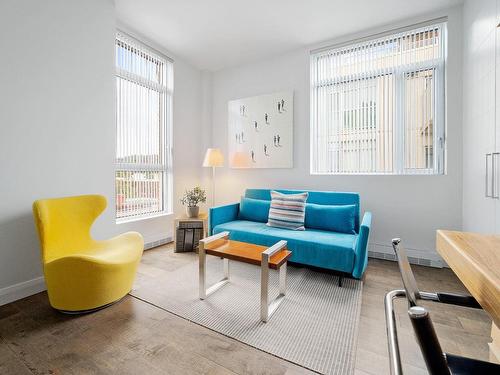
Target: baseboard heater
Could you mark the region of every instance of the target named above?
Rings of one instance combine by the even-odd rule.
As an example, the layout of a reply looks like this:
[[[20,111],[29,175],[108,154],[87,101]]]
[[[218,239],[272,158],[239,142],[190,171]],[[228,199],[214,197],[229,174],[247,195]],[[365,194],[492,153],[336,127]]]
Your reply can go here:
[[[157,247],[164,245],[173,241],[173,239],[172,237],[169,237],[155,241],[149,242],[144,244],[144,250],[147,250],[152,248]]]
[[[419,265],[438,268],[443,268],[444,264],[438,260],[432,260],[424,258],[414,257],[408,256],[408,259],[411,264]],[[385,260],[396,261],[395,254],[385,253],[384,252],[368,251],[368,257],[371,258],[381,259]]]

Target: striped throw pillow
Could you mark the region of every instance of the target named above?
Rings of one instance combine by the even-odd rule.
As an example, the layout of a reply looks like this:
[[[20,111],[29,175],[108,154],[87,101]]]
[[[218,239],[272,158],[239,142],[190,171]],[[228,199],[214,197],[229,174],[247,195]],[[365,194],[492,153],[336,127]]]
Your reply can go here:
[[[271,203],[267,226],[276,227],[294,230],[304,230],[305,213],[306,201],[308,197],[308,193],[307,192],[296,194],[283,194],[275,191],[271,191]]]

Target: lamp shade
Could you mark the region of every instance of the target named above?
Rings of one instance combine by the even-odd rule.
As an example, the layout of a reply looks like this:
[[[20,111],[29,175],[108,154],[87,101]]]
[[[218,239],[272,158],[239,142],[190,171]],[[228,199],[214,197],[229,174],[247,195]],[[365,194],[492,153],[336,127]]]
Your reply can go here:
[[[208,148],[206,152],[203,164],[204,167],[216,167],[223,166],[224,162],[224,158],[222,152],[217,148]]]

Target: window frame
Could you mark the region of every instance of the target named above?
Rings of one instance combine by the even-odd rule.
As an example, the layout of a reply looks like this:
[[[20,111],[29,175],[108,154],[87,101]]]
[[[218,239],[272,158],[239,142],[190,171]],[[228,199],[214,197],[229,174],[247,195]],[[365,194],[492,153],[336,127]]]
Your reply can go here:
[[[115,222],[119,224],[149,219],[173,214],[173,168],[172,163],[173,111],[173,103],[174,87],[173,83],[174,71],[174,60],[158,51],[149,45],[121,30],[117,29],[115,35],[115,49],[118,41],[132,48],[138,45],[142,51],[146,51],[149,57],[164,65],[164,82],[155,82],[135,73],[119,67],[115,60],[115,108],[116,112],[115,119],[115,160],[114,165],[115,187],[114,191],[115,203]],[[118,161],[118,101],[120,100],[117,85],[118,79],[124,79],[131,83],[158,92],[159,102],[158,108],[160,117],[159,124],[159,141],[160,163],[141,163],[133,162],[127,163]],[[159,172],[163,176],[160,181],[161,195],[163,204],[162,209],[158,211],[140,214],[131,213],[126,216],[118,217],[116,178],[118,171],[129,172]]]
[[[446,156],[447,152],[446,131],[447,127],[446,120],[446,75],[448,34],[447,29],[447,17],[390,31],[340,44],[310,51],[310,156],[310,175],[341,175],[354,176],[371,175],[392,176],[419,175],[434,176],[447,174]],[[320,116],[319,103],[314,92],[329,83],[318,84],[314,82],[313,72],[315,72],[317,60],[326,52],[330,52],[355,46],[362,43],[370,44],[379,39],[392,37],[405,32],[412,32],[417,33],[421,29],[427,28],[431,26],[440,26],[443,55],[441,59],[428,60],[423,62],[413,63],[409,66],[402,66],[394,68],[387,74],[393,75],[395,80],[395,88],[400,91],[393,93],[397,102],[395,109],[396,123],[403,124],[393,128],[395,134],[393,144],[394,153],[392,162],[394,169],[390,172],[351,172],[319,171],[315,164],[317,157],[315,153],[315,137],[317,130],[316,118]],[[402,119],[404,119],[406,108],[404,101],[406,89],[405,84],[405,75],[428,70],[433,70],[434,92],[433,104],[434,108],[433,127],[433,168],[411,168],[405,167],[406,160],[405,155],[405,139],[406,125]],[[365,80],[369,78],[377,78],[381,74],[373,74],[369,71],[364,71],[351,77],[349,81]]]

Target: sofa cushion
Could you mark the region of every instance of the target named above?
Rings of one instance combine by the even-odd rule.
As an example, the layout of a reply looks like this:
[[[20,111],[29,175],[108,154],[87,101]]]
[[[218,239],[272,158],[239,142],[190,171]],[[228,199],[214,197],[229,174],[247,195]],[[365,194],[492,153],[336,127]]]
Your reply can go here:
[[[307,229],[303,231],[293,231],[280,228],[270,227],[263,223],[241,220],[237,220],[216,225],[213,231],[214,234],[226,231],[230,231],[230,238],[234,240],[252,243],[265,246],[271,246],[280,240],[285,240],[289,243],[287,245],[292,254],[290,261],[313,266],[352,273],[355,258],[354,247],[357,239],[357,235],[325,231],[314,229]]]
[[[304,230],[305,205],[308,196],[307,192],[296,194],[283,194],[275,191],[271,191],[271,204],[269,212],[268,226],[294,230]]]
[[[305,226],[309,228],[351,234],[355,234],[355,214],[357,207],[354,205],[323,205],[307,203],[306,205],[305,220]]]
[[[358,193],[346,192],[322,191],[307,191],[308,193],[307,203],[321,204],[326,205],[356,205],[355,228],[356,233],[359,233],[359,210],[360,198]],[[271,189],[246,189],[245,193],[245,197],[264,200],[271,200]],[[303,192],[306,190],[298,190],[274,189],[272,190],[275,191],[286,194],[293,194]]]
[[[266,223],[268,219],[271,202],[269,201],[242,197],[240,203],[238,219],[242,220],[246,220]]]

